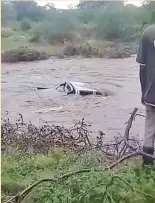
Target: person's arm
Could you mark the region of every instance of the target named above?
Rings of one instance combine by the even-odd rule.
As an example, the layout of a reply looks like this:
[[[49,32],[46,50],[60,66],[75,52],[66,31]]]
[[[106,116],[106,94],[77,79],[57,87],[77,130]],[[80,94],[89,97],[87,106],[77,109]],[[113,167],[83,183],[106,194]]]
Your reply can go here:
[[[146,66],[144,64],[140,64],[140,69],[139,74],[141,87],[142,95],[143,95],[145,91],[146,81]]]
[[[141,87],[142,95],[142,103],[144,103],[143,99],[145,91],[146,83],[146,70],[147,66],[146,68],[147,59],[146,61],[147,57],[147,47],[146,38],[143,34],[143,36],[140,43],[139,48],[139,49],[136,60],[140,65],[140,69],[139,74]]]
[[[145,66],[147,62],[147,37],[145,35],[144,33],[140,42],[139,48],[137,56],[136,61],[137,62],[141,65]]]

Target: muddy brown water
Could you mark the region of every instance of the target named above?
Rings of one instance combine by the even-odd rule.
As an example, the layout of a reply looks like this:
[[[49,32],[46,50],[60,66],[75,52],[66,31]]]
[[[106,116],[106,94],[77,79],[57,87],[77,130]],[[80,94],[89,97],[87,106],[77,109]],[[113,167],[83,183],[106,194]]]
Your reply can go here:
[[[85,118],[86,123],[91,124],[92,136],[95,137],[100,129],[106,134],[107,139],[111,139],[113,136],[117,136],[124,133],[125,124],[134,108],[135,107],[139,108],[139,113],[145,114],[144,108],[140,101],[141,94],[139,80],[139,66],[135,61],[135,57],[124,59],[98,59],[94,58],[90,59],[77,58],[71,59],[52,59],[44,61],[12,64],[2,64],[2,119],[8,110],[10,119],[14,122],[18,117],[18,113],[22,114],[26,122],[30,121],[37,125],[42,125],[45,121],[49,124],[63,125],[68,127],[77,121]],[[83,97],[79,95],[70,95],[66,96],[64,92],[57,91],[55,87],[60,83],[67,80],[87,83],[91,86],[103,91],[107,90],[112,92],[112,94],[106,98],[104,97],[91,95]],[[137,117],[132,127],[131,134],[132,135],[142,138],[144,133],[144,117]],[[40,90],[38,95],[33,88],[36,86],[47,87],[51,88],[48,90]],[[52,111],[41,113],[35,111],[51,108],[55,108]]]

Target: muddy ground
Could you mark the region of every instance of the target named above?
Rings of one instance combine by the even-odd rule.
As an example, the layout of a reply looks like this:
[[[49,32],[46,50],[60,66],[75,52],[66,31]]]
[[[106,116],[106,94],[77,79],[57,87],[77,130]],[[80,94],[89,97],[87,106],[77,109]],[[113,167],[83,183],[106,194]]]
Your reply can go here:
[[[119,134],[123,134],[125,128],[125,124],[134,108],[135,107],[139,107],[139,113],[145,114],[144,108],[140,101],[141,94],[139,80],[139,66],[135,61],[135,57],[123,59],[95,59],[97,58],[87,59],[76,58],[72,59],[52,59],[44,61],[12,64],[2,64],[2,117],[4,118],[7,110],[9,112],[9,116],[13,122],[17,119],[20,112],[23,116],[25,121],[30,121],[36,125],[40,125],[46,121],[47,123],[52,124],[69,126],[78,120],[80,120],[84,117],[87,123],[92,125],[91,129],[93,138],[97,133],[97,131],[102,130],[105,132],[107,138],[110,139],[114,136],[118,136]],[[107,98],[98,96],[88,96],[84,97],[77,95],[72,95],[66,96],[64,92],[58,92],[55,88],[58,84],[67,80],[84,82],[89,84],[94,87],[104,91],[107,90],[113,93],[109,96]],[[131,132],[132,135],[142,138],[144,131],[144,117],[137,117],[133,125]],[[38,95],[34,89],[35,86],[47,87],[51,88],[48,90],[40,90]],[[43,109],[47,110],[53,108],[50,112],[38,113]]]

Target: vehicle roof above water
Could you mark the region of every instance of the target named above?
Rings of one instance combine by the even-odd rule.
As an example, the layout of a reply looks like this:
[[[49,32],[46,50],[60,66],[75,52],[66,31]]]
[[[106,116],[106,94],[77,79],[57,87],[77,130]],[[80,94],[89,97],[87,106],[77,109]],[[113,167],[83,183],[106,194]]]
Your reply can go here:
[[[76,90],[80,90],[93,91],[98,91],[96,89],[92,88],[81,82],[78,82],[66,81],[67,83],[72,85]]]

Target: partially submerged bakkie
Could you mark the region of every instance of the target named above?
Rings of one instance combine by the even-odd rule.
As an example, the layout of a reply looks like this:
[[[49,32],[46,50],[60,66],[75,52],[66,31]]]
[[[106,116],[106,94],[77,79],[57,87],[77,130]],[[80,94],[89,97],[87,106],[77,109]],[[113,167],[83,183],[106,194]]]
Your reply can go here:
[[[102,95],[101,91],[87,87],[84,83],[78,82],[71,82],[67,81],[63,83],[62,83],[55,88],[57,89],[62,87],[65,93],[66,91],[67,95],[71,94],[75,94],[84,96],[89,95]]]

